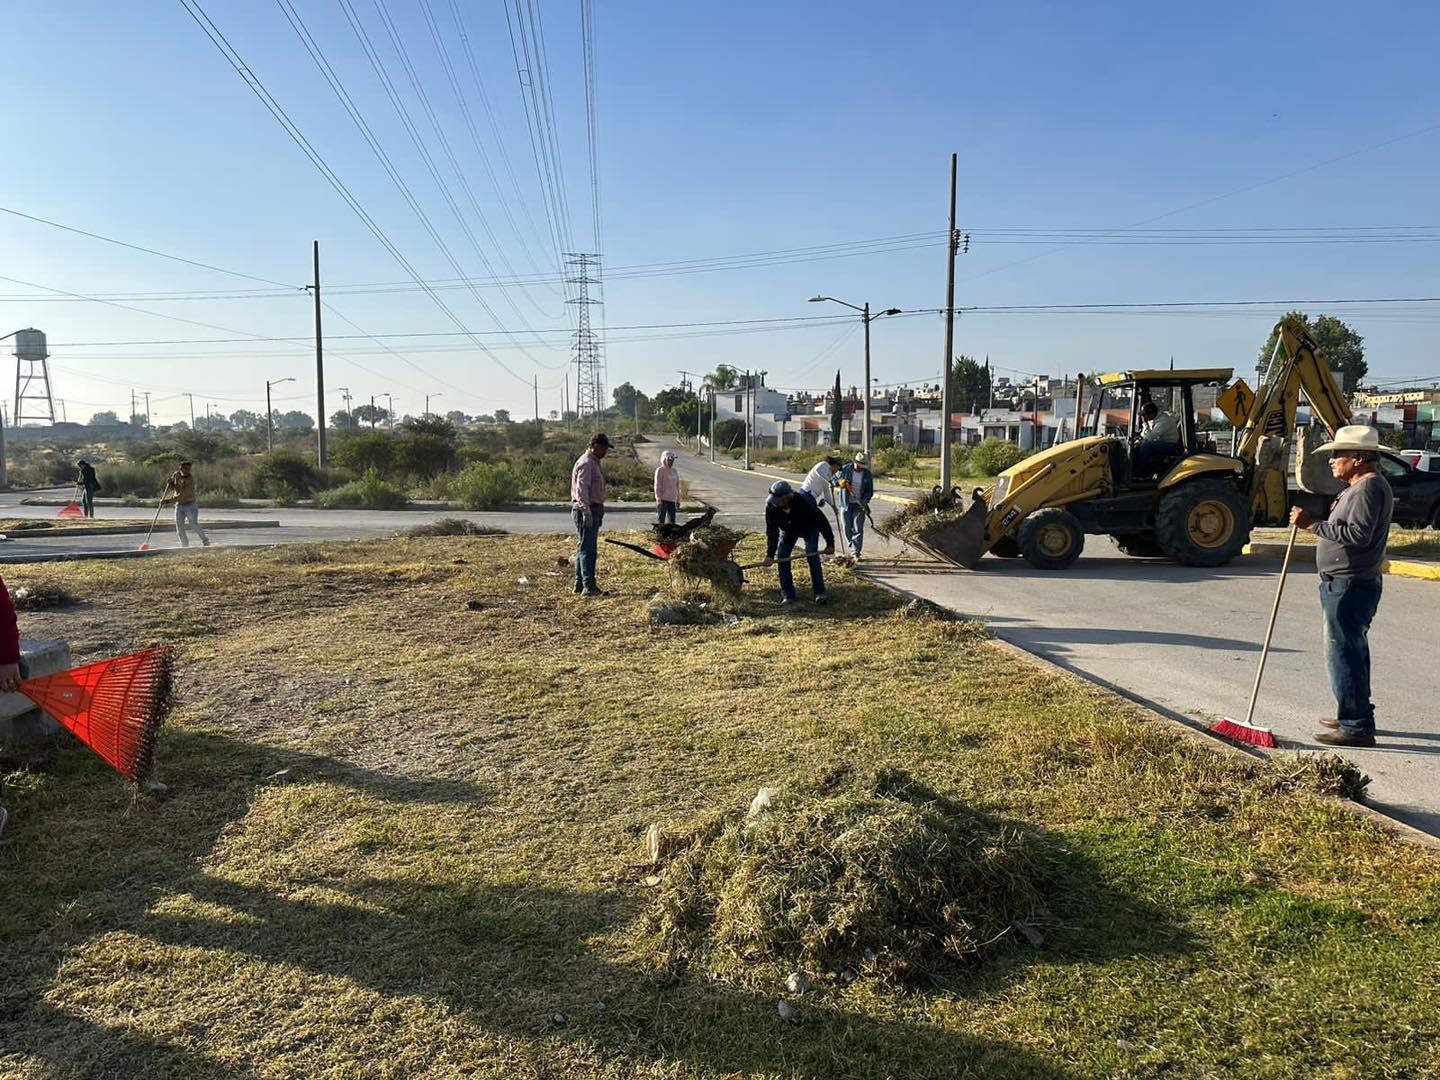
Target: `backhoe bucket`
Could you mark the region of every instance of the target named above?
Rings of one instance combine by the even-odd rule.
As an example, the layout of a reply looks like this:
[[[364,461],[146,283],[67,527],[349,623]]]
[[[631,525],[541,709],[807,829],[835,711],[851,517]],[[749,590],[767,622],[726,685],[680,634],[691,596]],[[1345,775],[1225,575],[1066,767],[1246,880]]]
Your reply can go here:
[[[939,519],[921,529],[913,538],[914,544],[939,559],[957,564],[971,570],[977,565],[987,549],[986,534],[988,507],[983,497],[977,494],[968,508],[959,518]]]

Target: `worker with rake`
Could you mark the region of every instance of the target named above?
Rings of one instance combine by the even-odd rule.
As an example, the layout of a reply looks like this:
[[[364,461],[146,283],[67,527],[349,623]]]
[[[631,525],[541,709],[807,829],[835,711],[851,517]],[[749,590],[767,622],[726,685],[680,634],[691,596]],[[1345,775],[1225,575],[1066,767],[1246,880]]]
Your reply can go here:
[[[862,451],[856,453],[852,462],[841,468],[836,484],[839,492],[838,503],[843,523],[845,537],[853,558],[859,561],[863,547],[865,521],[870,518],[869,504],[874,496],[873,475],[869,467],[869,454]]]
[[[803,490],[796,492],[787,481],[780,480],[771,485],[765,511],[767,543],[765,560],[762,565],[766,567],[778,564],[778,574],[783,604],[795,603],[796,597],[791,566],[793,550],[797,544],[803,542],[817,604],[825,604],[828,600],[820,556],[833,554],[835,540],[830,524],[810,493]],[[822,553],[819,549],[819,539],[823,535],[826,545]]]
[[[1379,471],[1380,447],[1377,429],[1364,425],[1342,425],[1333,441],[1316,448],[1331,451],[1330,470],[1335,479],[1347,485],[1334,501],[1325,520],[1318,520],[1298,506],[1291,509],[1291,524],[1317,535],[1316,554],[1327,670],[1338,708],[1336,717],[1320,721],[1330,730],[1314,736],[1317,742],[1335,747],[1375,747],[1374,705],[1371,699],[1371,665],[1367,634],[1381,598],[1386,546],[1393,508],[1393,491]]]
[[[95,518],[95,496],[101,486],[93,466],[85,459],[80,459],[78,463],[78,474],[77,483],[82,491],[82,501],[83,515],[88,518]]]

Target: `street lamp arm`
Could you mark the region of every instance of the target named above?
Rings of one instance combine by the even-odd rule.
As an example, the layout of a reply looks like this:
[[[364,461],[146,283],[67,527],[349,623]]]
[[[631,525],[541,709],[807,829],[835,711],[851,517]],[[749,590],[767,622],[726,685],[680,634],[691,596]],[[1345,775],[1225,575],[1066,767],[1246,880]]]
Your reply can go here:
[[[862,313],[864,312],[864,308],[833,297],[817,296],[810,298],[810,302],[822,302],[827,301],[836,303]]]

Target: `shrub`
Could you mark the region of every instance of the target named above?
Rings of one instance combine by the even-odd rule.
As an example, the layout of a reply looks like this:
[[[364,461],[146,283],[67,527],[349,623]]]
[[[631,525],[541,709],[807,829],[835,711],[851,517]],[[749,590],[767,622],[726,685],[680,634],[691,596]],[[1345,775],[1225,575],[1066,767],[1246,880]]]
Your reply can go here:
[[[228,441],[221,435],[204,432],[186,431],[177,434],[174,440],[181,454],[188,460],[199,462],[212,462],[225,454],[228,448]]]
[[[523,450],[532,450],[540,448],[544,440],[543,431],[538,424],[531,422],[511,425],[506,431],[506,441],[511,448]]]
[[[896,447],[892,446],[878,450],[875,455],[874,468],[877,473],[884,474],[891,474],[908,470],[914,466],[915,460],[913,453],[902,447]]]
[[[872,452],[878,453],[881,451],[892,449],[895,445],[895,441],[892,436],[884,435],[873,437],[871,443]]]
[[[1026,455],[1017,444],[990,436],[970,451],[970,463],[972,471],[978,475],[998,475],[1021,461]]]
[[[745,437],[745,425],[743,421],[738,419],[727,419],[714,424],[714,437],[717,448],[723,451],[728,451],[733,448],[743,446]]]
[[[294,453],[283,451],[278,451],[263,460],[257,468],[255,481],[262,494],[273,499],[282,497],[282,493],[287,493],[292,500],[310,494],[317,485],[316,471],[307,460]]]
[[[454,495],[466,510],[489,510],[513,501],[520,495],[521,481],[508,464],[492,464],[477,462],[466,466],[454,479],[451,486]]]
[[[333,464],[362,475],[372,470],[384,475],[392,468],[395,458],[395,439],[387,433],[376,431],[367,433],[352,435],[335,447],[332,456]]]
[[[409,501],[402,490],[384,480],[377,469],[371,468],[358,480],[318,494],[315,501],[320,507],[329,509],[351,507],[360,507],[385,510],[401,508]]]
[[[143,460],[143,465],[149,468],[166,468],[173,470],[178,464],[181,459],[179,452],[167,450],[152,454]]]
[[[427,479],[448,470],[453,454],[453,447],[451,441],[439,435],[425,432],[414,432],[395,440],[393,444],[394,464],[397,469],[419,479]]]

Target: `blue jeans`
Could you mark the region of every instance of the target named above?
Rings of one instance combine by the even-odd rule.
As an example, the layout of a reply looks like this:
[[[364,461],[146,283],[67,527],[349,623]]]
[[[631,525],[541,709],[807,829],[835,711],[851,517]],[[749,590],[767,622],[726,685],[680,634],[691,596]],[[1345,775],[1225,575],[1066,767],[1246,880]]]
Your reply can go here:
[[[1374,705],[1371,700],[1371,664],[1368,643],[1368,631],[1381,599],[1382,581],[1378,579],[1322,579],[1319,584],[1320,600],[1324,622],[1324,640],[1327,670],[1338,708],[1337,716],[1342,731],[1352,734],[1374,734]]]
[[[187,522],[193,527],[199,536],[203,545],[208,547],[210,543],[208,536],[200,525],[198,518],[198,503],[193,501],[186,503],[178,503],[175,507],[175,521],[178,536],[182,547],[189,547],[189,541],[187,530]]]
[[[604,506],[591,506],[591,525],[586,527],[581,510],[577,508],[572,508],[572,518],[577,536],[577,552],[575,560],[575,591],[599,588],[596,584],[596,570],[598,537],[604,514]]]
[[[842,510],[842,518],[845,538],[850,548],[852,555],[858,558],[861,554],[864,538],[865,516],[863,508],[857,504],[851,503]]]
[[[675,524],[678,510],[678,502],[660,499],[657,503],[657,524]]]
[[[781,532],[776,549],[776,557],[778,561],[778,575],[782,596],[789,600],[794,600],[796,596],[792,572],[792,564],[788,560],[801,537],[785,532]],[[826,594],[822,565],[818,556],[819,546],[819,532],[815,531],[803,537],[804,545],[815,595],[818,597]]]

